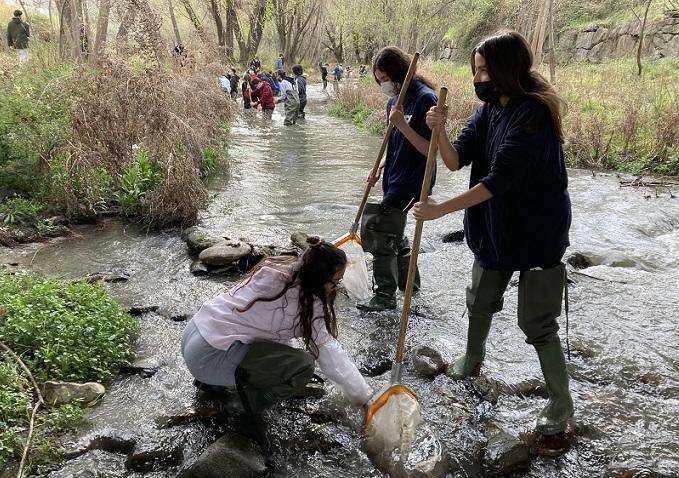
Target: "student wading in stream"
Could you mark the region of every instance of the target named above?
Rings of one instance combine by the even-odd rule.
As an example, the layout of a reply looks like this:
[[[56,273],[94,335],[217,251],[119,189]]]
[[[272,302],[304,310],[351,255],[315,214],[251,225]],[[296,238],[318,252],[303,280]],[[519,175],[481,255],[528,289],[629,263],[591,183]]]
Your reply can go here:
[[[309,246],[299,258],[285,256],[265,259],[245,278],[229,291],[205,303],[188,324],[183,334],[181,348],[187,367],[200,385],[235,387],[249,418],[245,429],[256,436],[271,466],[271,450],[262,414],[264,410],[302,390],[312,377],[315,361],[327,377],[340,385],[350,400],[357,405],[365,405],[372,395],[369,386],[337,340],[338,326],[334,308],[336,289],[342,279],[347,263],[345,252],[313,236],[307,240]],[[302,338],[307,351],[291,347],[287,343],[294,338]]]
[[[396,289],[405,290],[410,258],[409,240],[404,236],[407,212],[419,197],[424,177],[431,130],[425,123],[426,113],[437,102],[433,82],[419,74],[415,74],[407,92],[403,107],[398,109],[393,107],[409,68],[410,59],[406,53],[393,45],[379,51],[373,63],[373,73],[375,80],[389,99],[387,107],[387,118],[395,129],[389,140],[386,154],[375,176],[369,173],[368,181],[373,187],[382,175],[383,198],[381,204],[367,204],[362,218],[361,231],[362,247],[373,256],[374,295],[370,300],[357,303],[359,310],[378,311],[396,308]],[[413,290],[419,289],[420,283],[419,271],[417,271]]]
[[[295,80],[287,76],[284,70],[279,70],[277,73],[280,83],[280,97],[276,102],[283,102],[285,109],[285,116],[284,125],[294,125],[299,115],[300,107],[300,100]]]
[[[518,301],[518,325],[537,352],[549,395],[549,401],[537,418],[536,430],[544,435],[554,435],[564,431],[574,412],[564,355],[557,332],[565,283],[565,269],[561,260],[569,243],[568,234],[571,222],[571,210],[562,144],[561,100],[551,85],[532,68],[533,58],[528,42],[519,33],[508,31],[486,38],[472,51],[471,64],[475,91],[482,103],[471,117],[456,141],[451,145],[443,127],[438,141],[440,153],[447,167],[454,171],[471,164],[470,190],[440,203],[431,200],[414,206],[414,217],[423,220],[431,220],[456,211],[465,210],[465,238],[475,257],[466,297],[469,324],[466,353],[449,368],[449,375],[458,380],[477,373],[485,355],[485,346],[493,314],[502,310],[504,293],[514,272],[519,270]],[[435,107],[427,114],[427,124],[432,127],[445,125],[448,109]]]

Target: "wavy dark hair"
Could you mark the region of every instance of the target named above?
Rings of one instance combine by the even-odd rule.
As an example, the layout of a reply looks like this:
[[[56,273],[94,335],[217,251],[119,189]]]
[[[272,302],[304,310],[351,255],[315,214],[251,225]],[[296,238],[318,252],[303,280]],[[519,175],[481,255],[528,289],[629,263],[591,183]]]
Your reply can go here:
[[[411,62],[411,56],[397,46],[386,46],[379,51],[374,58],[372,67],[374,79],[378,85],[380,84],[375,73],[377,69],[385,73],[395,85],[399,92],[406,76]],[[424,84],[435,91],[437,86],[435,82],[426,76],[416,71],[412,79]]]
[[[256,266],[232,292],[233,293],[250,282],[251,278],[264,266],[284,266],[297,264],[290,280],[284,284],[281,290],[271,297],[257,298],[244,307],[237,309],[241,313],[247,311],[257,302],[271,302],[279,299],[284,296],[289,289],[299,283],[299,320],[294,327],[301,327],[303,340],[307,349],[317,358],[318,354],[318,348],[314,341],[312,324],[314,320],[314,298],[320,299],[323,305],[324,317],[326,329],[331,336],[337,338],[338,328],[334,305],[336,295],[334,291],[330,294],[326,294],[325,286],[339,270],[344,269],[347,263],[346,254],[340,249],[316,237],[310,237],[306,240],[309,245],[299,258],[292,256],[275,256],[264,259]]]
[[[560,143],[564,142],[561,111],[563,106],[563,101],[549,82],[539,73],[532,69],[534,59],[530,46],[525,38],[520,33],[510,30],[504,30],[482,40],[472,51],[470,60],[472,72],[475,75],[475,56],[477,52],[484,57],[489,75],[497,90],[501,93],[511,98],[525,96],[535,99],[545,105],[549,110],[555,133]],[[537,118],[528,126],[534,129],[541,127],[542,123],[546,118]]]

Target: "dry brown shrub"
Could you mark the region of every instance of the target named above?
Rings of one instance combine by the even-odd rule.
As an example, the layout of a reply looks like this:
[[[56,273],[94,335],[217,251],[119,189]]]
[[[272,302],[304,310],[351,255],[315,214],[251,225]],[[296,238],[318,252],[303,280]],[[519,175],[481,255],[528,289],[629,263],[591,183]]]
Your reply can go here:
[[[671,107],[658,117],[655,133],[655,149],[663,160],[668,158],[662,156],[667,156],[668,151],[672,148],[679,149],[679,98],[674,100],[674,107]]]
[[[151,162],[161,168],[164,174],[164,183],[148,194],[141,204],[146,219],[159,226],[186,225],[195,222],[198,209],[207,195],[200,176],[204,148],[217,146],[219,142],[219,123],[231,117],[233,104],[221,91],[214,75],[209,72],[196,72],[175,74],[160,68],[133,70],[127,62],[106,61],[97,70],[83,70],[71,86],[77,92],[72,107],[74,138],[72,144],[76,162],[85,165],[89,170],[102,166],[118,184],[123,173],[136,158],[133,146],[147,150]]]

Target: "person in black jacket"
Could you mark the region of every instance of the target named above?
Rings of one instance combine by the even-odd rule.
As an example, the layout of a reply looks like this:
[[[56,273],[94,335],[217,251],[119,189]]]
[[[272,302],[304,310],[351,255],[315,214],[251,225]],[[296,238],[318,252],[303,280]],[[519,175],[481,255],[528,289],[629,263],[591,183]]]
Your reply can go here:
[[[299,111],[296,118],[305,118],[305,114],[304,109],[307,103],[306,84],[306,79],[303,75],[303,68],[300,64],[293,66],[292,70],[295,76],[295,80],[299,97],[300,104]]]
[[[370,299],[356,304],[357,308],[367,311],[380,311],[396,308],[396,289],[405,290],[411,253],[410,244],[404,233],[408,212],[419,196],[424,178],[431,131],[425,122],[427,112],[437,101],[433,82],[419,73],[415,74],[407,90],[403,105],[396,108],[397,98],[403,86],[411,61],[410,57],[398,47],[386,46],[376,55],[373,64],[373,76],[383,93],[389,98],[386,110],[387,121],[395,128],[389,140],[387,150],[375,175],[370,170],[367,180],[373,187],[382,178],[383,197],[381,203],[368,203],[362,216],[361,227],[362,248],[373,255],[373,269],[374,295]],[[416,271],[414,288],[419,290],[420,282],[419,271]]]
[[[414,205],[414,217],[423,220],[432,220],[455,211],[465,210],[465,238],[475,257],[471,282],[466,291],[469,322],[466,353],[449,367],[449,375],[458,380],[477,373],[485,355],[485,345],[493,314],[502,310],[504,292],[514,272],[519,271],[518,325],[526,335],[526,342],[536,349],[549,394],[549,402],[538,416],[536,430],[544,435],[554,435],[565,431],[574,412],[564,355],[557,331],[565,283],[565,269],[561,259],[569,243],[568,234],[571,222],[571,209],[562,144],[561,100],[550,84],[532,68],[533,58],[528,42],[518,32],[506,31],[485,39],[472,51],[471,62],[475,91],[482,103],[470,119],[456,141],[451,145],[443,127],[438,142],[444,163],[452,171],[471,164],[470,190],[440,203],[431,199]],[[432,128],[446,124],[447,108],[433,107],[427,115],[427,124]]]

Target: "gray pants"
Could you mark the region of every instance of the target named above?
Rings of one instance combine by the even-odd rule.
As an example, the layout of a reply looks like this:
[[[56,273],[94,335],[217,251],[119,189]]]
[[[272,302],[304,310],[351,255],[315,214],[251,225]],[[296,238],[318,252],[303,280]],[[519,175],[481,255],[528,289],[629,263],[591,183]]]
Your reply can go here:
[[[520,271],[518,294],[518,325],[526,336],[526,342],[539,349],[552,343],[559,343],[557,319],[561,313],[561,307],[565,283],[565,268],[562,263],[551,269]],[[513,271],[496,271],[483,268],[474,260],[471,283],[466,290],[466,299],[470,322],[475,321],[486,321],[489,327],[492,315],[503,309],[503,295],[512,276]]]
[[[284,125],[291,125],[295,123],[299,113],[300,104],[299,97],[297,91],[293,90],[286,91],[286,96],[284,101],[285,111],[285,116]]]
[[[315,359],[310,353],[277,342],[259,341],[247,345],[237,340],[227,351],[214,348],[201,336],[194,322],[189,321],[182,337],[181,349],[188,368],[194,377],[201,382],[211,385],[235,387],[237,377],[253,412],[257,413],[272,406],[276,403],[292,396],[306,385],[312,377],[315,367]]]

